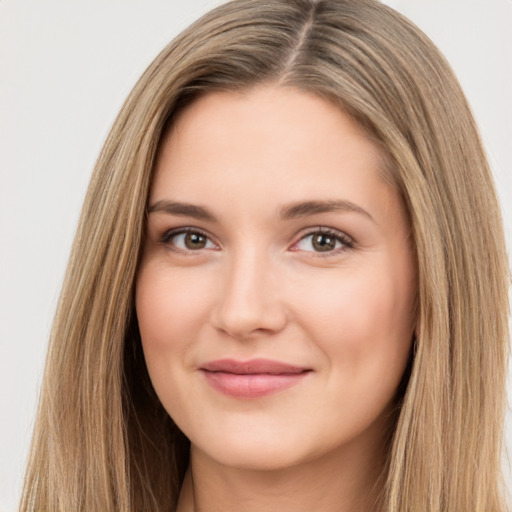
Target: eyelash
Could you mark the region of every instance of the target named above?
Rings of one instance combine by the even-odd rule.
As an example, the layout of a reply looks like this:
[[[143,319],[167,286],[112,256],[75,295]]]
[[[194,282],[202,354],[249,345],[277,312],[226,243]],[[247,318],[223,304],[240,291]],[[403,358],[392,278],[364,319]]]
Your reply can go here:
[[[179,253],[187,255],[193,255],[194,252],[198,252],[198,250],[194,251],[193,249],[182,249],[177,247],[172,244],[172,239],[178,235],[195,234],[200,235],[204,237],[211,242],[211,236],[199,228],[185,227],[183,228],[178,228],[167,231],[164,233],[160,240],[160,242],[168,247],[172,250]]]
[[[342,232],[324,227],[320,226],[310,230],[302,235],[297,242],[293,243],[291,251],[298,251],[301,249],[292,249],[306,239],[316,234],[320,234],[332,237],[336,241],[341,243],[342,247],[323,252],[319,251],[303,251],[315,254],[315,257],[327,257],[338,254],[341,252],[355,248],[355,243],[353,239]],[[216,245],[208,234],[199,228],[186,227],[173,229],[165,232],[159,242],[167,246],[172,250],[179,253],[189,255],[200,251],[200,249],[195,250],[191,249],[184,249],[175,247],[172,243],[172,239],[178,235],[189,234],[197,234],[205,237],[212,243]]]
[[[337,242],[341,242],[341,247],[326,251],[322,253],[322,251],[305,251],[313,254],[317,257],[327,257],[340,254],[340,253],[354,248],[355,246],[354,240],[344,233],[330,228],[319,226],[302,235],[298,241],[294,243],[292,247],[294,247],[309,237],[319,234],[331,237]],[[297,251],[300,249],[291,249]]]

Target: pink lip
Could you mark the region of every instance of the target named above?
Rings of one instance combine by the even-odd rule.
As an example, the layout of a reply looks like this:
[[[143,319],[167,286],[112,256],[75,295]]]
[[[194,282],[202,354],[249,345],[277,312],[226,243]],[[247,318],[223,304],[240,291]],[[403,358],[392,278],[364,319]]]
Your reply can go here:
[[[203,364],[200,368],[208,383],[215,389],[227,395],[239,398],[256,398],[266,396],[289,388],[300,382],[306,375],[312,371],[310,368],[300,367],[277,361],[262,359],[255,359],[247,361],[237,361],[229,359],[222,359]]]

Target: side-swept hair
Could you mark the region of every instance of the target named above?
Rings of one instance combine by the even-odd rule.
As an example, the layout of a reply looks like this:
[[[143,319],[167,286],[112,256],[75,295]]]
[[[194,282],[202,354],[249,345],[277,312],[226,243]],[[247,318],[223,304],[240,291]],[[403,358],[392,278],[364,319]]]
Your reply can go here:
[[[499,480],[508,340],[507,324],[509,276],[500,216],[492,179],[470,110],[452,71],[429,39],[404,17],[372,0],[236,0],[211,11],[169,44],[144,73],[121,110],[97,162],[84,205],[54,323],[21,509],[25,511],[153,511],[174,510],[188,457],[188,441],[169,418],[152,389],[143,358],[134,310],[134,286],[145,228],[147,201],[157,149],[165,127],[185,105],[209,91],[243,89],[268,81],[319,94],[353,117],[381,147],[387,161],[386,176],[400,193],[411,222],[418,269],[417,335],[405,391],[400,397],[397,422],[390,445],[383,508],[388,512],[504,512]]]

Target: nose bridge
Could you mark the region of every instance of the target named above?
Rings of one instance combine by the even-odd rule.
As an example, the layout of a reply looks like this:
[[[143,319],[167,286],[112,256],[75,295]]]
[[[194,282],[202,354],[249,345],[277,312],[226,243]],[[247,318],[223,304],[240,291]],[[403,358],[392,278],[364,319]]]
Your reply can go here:
[[[277,268],[275,264],[266,252],[257,247],[247,245],[238,250],[234,251],[227,257],[223,271],[222,280],[221,294],[217,308],[215,320],[217,327],[234,337],[241,338],[246,337],[256,332],[274,332],[280,330],[286,322],[286,316],[283,303],[279,293]]]

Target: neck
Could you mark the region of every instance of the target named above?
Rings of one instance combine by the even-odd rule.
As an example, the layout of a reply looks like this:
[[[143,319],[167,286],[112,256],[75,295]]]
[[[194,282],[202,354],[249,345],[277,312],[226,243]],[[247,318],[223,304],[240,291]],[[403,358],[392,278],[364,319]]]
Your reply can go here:
[[[246,512],[280,512],[284,510],[292,510],[296,512],[309,512],[313,510],[320,512],[376,512],[382,510],[379,504],[383,488],[384,458],[375,456],[364,458],[349,456],[342,456],[338,453],[334,452],[320,458],[282,469],[268,470],[258,470],[227,467],[216,462],[194,446],[191,451],[191,462],[184,481],[177,510],[179,512],[238,512],[242,510]]]

